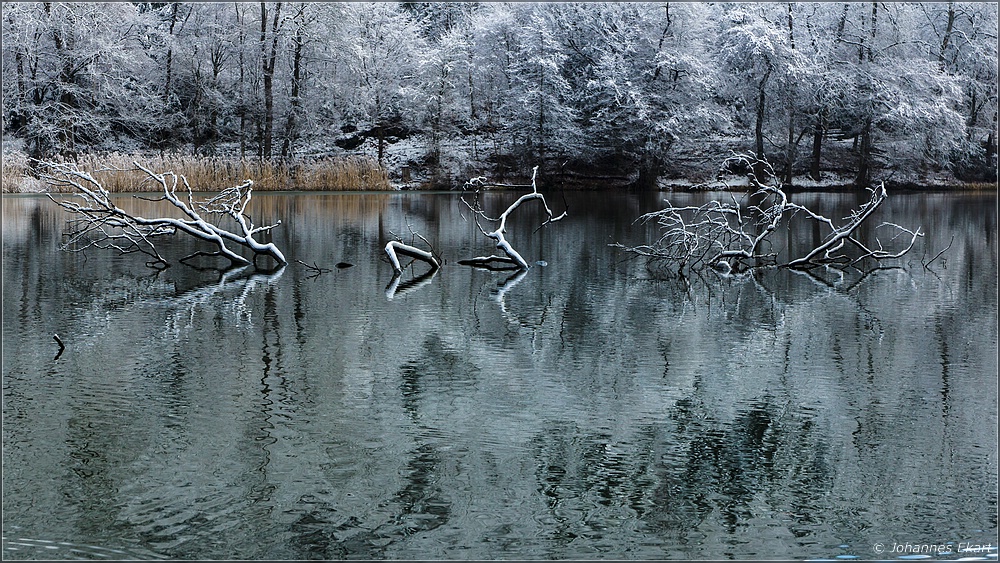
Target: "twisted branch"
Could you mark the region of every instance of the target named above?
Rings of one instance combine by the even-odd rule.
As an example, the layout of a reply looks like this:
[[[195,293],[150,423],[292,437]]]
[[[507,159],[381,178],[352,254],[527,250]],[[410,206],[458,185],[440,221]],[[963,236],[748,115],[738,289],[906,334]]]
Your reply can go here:
[[[492,264],[510,264],[515,269],[527,270],[529,266],[525,260],[512,246],[505,236],[507,219],[516,209],[526,202],[533,200],[540,201],[546,214],[546,219],[538,228],[560,220],[568,216],[566,210],[557,217],[549,207],[543,195],[537,191],[536,179],[538,166],[534,166],[531,181],[532,192],[521,196],[514,202],[497,218],[490,218],[484,211],[479,203],[479,197],[480,189],[486,185],[483,178],[475,178],[469,181],[463,189],[467,187],[475,187],[475,204],[471,203],[462,196],[462,202],[472,211],[477,226],[482,234],[494,240],[497,248],[504,252],[505,256],[490,255],[461,260],[460,264],[489,269],[513,269],[509,267],[497,267]],[[496,228],[491,231],[487,231],[480,222],[480,218],[497,224]]]
[[[664,209],[642,215],[636,221],[640,223],[656,221],[660,228],[660,237],[648,244],[630,247],[617,243],[612,245],[634,254],[673,264],[679,271],[711,268],[726,273],[773,266],[806,271],[819,266],[854,267],[866,259],[877,261],[899,258],[911,250],[917,239],[923,235],[919,228],[914,230],[889,222],[883,222],[875,228],[890,231],[887,245],[904,239],[903,246],[895,250],[887,249],[879,237],[866,244],[855,234],[859,227],[871,218],[888,197],[883,183],[876,189],[869,189],[871,198],[847,217],[847,223],[842,225],[802,205],[792,202],[775,180],[776,176],[768,163],[746,155],[735,155],[726,160],[724,168],[740,167],[752,171],[761,171],[772,183],[762,182],[754,172],[749,172],[750,188],[739,200],[734,194],[729,201],[711,201],[699,206],[675,206],[668,201]],[[808,250],[804,255],[778,263],[776,253],[767,251],[770,237],[785,219],[798,213],[825,226],[831,231],[822,243]],[[846,253],[846,247],[854,248],[854,253]]]

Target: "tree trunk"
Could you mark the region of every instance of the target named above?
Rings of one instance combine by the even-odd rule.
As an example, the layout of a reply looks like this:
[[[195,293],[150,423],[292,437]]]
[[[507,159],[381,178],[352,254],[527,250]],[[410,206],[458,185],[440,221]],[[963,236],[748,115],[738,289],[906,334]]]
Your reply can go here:
[[[295,31],[293,41],[294,45],[293,54],[293,72],[290,99],[290,107],[286,123],[284,139],[281,154],[284,159],[291,156],[291,142],[296,133],[296,120],[300,105],[300,95],[301,67],[303,42],[302,29],[305,24],[304,19],[305,4],[300,4],[299,10],[296,16],[299,24]]]
[[[859,163],[857,176],[855,180],[855,186],[860,188],[869,186],[871,181],[871,155],[872,151],[871,142],[871,119],[870,117],[865,120],[859,139]]]
[[[794,136],[795,112],[795,88],[793,83],[786,94],[788,102],[788,110],[789,114],[787,127],[786,158],[784,177],[783,181],[786,185],[791,186],[793,179],[793,171],[797,143]],[[793,3],[789,2],[787,5],[787,21],[789,41],[791,50],[795,50],[794,34],[793,27]]]
[[[954,2],[948,2],[948,17],[945,31],[943,36],[938,59],[942,70],[946,69],[946,52],[950,42],[953,31],[955,19],[955,15]]]
[[[783,182],[788,186],[792,185],[794,175],[793,170],[796,153],[796,142],[794,134],[794,107],[789,107],[789,113],[787,131],[786,154],[786,158]]]
[[[165,61],[165,73],[164,96],[164,101],[169,103],[170,92],[172,77],[172,65],[173,57],[172,46],[168,46]],[[168,34],[171,39],[174,34],[174,29],[177,22],[178,16],[179,3],[175,2],[171,6],[171,14],[170,23],[168,29]]]
[[[261,45],[263,57],[262,69],[264,97],[264,125],[262,135],[261,159],[270,159],[272,152],[273,126],[274,117],[273,112],[273,78],[276,60],[278,38],[277,34],[279,25],[282,3],[276,2],[273,17],[271,33],[270,49],[267,48],[267,10],[265,2],[261,2]]]
[[[845,2],[843,8],[841,15],[838,21],[837,31],[836,38],[838,42],[842,41],[849,9],[851,3]]]
[[[869,62],[874,62],[874,45],[877,34],[878,2],[872,2],[871,27],[870,33],[871,41],[867,48]]]
[[[813,138],[811,160],[810,175],[812,179],[817,181],[820,180],[821,150],[823,135],[823,130],[822,125],[818,124],[814,127],[813,134]]]
[[[376,126],[377,136],[377,156],[380,166],[383,162],[384,156],[385,143],[385,139],[384,126],[380,123]]]
[[[58,25],[54,25],[52,31],[53,42],[56,50],[57,60],[62,60],[62,66],[55,85],[59,92],[58,102],[63,109],[63,114],[60,118],[57,135],[58,146],[53,148],[62,155],[74,155],[74,123],[68,111],[77,108],[77,101],[72,91],[72,87],[75,81],[75,72],[69,54],[65,53],[66,41]],[[43,4],[47,16],[51,17],[52,2]],[[72,34],[69,40],[72,41]]]
[[[986,162],[988,166],[991,166],[993,158],[997,150],[997,146],[996,137],[994,133],[997,129],[998,118],[998,114],[995,110],[992,120],[992,126],[986,142],[985,150]]]
[[[243,17],[240,11],[240,5],[238,2],[235,6],[236,20],[239,31],[239,87],[240,97],[238,109],[239,113],[239,134],[240,156],[241,162],[246,156],[247,114],[246,94],[245,83],[245,75],[246,71],[244,49],[246,36],[243,25]]]
[[[773,68],[770,59],[767,62],[767,69],[759,84],[758,91],[758,96],[756,112],[755,135],[755,151],[758,164],[765,161],[763,127],[766,110],[766,86]],[[759,165],[754,167],[754,172],[758,179],[762,179],[760,175],[763,169]]]

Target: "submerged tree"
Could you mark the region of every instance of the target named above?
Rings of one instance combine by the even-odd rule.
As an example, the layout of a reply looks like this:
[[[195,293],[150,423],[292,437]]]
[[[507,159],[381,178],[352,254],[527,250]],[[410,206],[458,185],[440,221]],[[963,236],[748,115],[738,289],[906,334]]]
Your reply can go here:
[[[167,201],[180,211],[180,217],[142,217],[119,207],[114,198],[94,176],[72,165],[48,162],[42,164],[46,170],[45,179],[59,191],[71,191],[78,200],[58,200],[49,195],[50,199],[73,216],[69,221],[64,249],[78,251],[94,248],[116,249],[123,254],[139,252],[148,256],[147,266],[160,269],[168,267],[170,263],[160,252],[154,243],[157,238],[183,232],[216,246],[215,252],[199,251],[178,260],[183,263],[199,256],[224,257],[231,267],[256,265],[260,256],[270,257],[281,266],[288,264],[283,254],[272,242],[262,243],[256,237],[280,225],[280,220],[273,225],[255,226],[246,211],[252,197],[252,180],[223,190],[215,196],[202,200],[195,199],[187,179],[172,172],[156,173],[135,162],[135,167],[161,188],[162,194],[151,201]],[[245,248],[253,253],[253,258],[246,258],[232,247]],[[236,227],[231,230],[219,225],[227,218]]]
[[[566,211],[556,216],[549,207],[543,195],[537,190],[536,179],[538,166],[534,166],[531,181],[532,192],[521,196],[513,203],[497,218],[490,218],[483,209],[479,201],[480,189],[486,185],[485,178],[475,178],[467,183],[465,187],[475,187],[475,197],[472,203],[463,197],[462,201],[474,213],[476,224],[482,234],[494,240],[497,248],[504,252],[505,256],[494,255],[461,260],[460,264],[489,269],[517,269],[526,270],[530,267],[523,257],[517,252],[506,238],[506,223],[511,214],[524,203],[533,200],[540,200],[547,218],[538,228],[560,220],[568,216]],[[487,231],[480,222],[480,218],[496,223],[497,227],[491,231]]]
[[[863,270],[864,262],[899,258],[911,250],[917,238],[924,236],[919,227],[914,230],[889,222],[883,222],[875,227],[889,233],[886,243],[877,234],[871,242],[858,235],[859,227],[870,222],[875,212],[888,199],[884,184],[869,189],[870,199],[855,210],[840,223],[790,200],[768,163],[747,155],[735,155],[726,161],[724,168],[741,168],[749,171],[749,187],[742,197],[731,196],[731,201],[713,200],[699,206],[675,206],[668,201],[664,209],[643,215],[637,220],[644,223],[655,221],[661,230],[659,238],[649,244],[631,247],[618,244],[612,245],[632,253],[665,263],[681,274],[711,268],[723,273],[742,272],[763,267],[781,267],[806,271],[821,267]],[[822,242],[795,256],[781,256],[771,250],[773,236],[777,229],[797,214],[828,228],[828,232]],[[759,169],[767,175],[760,179],[755,173]],[[899,244],[895,249],[888,249],[886,244]]]

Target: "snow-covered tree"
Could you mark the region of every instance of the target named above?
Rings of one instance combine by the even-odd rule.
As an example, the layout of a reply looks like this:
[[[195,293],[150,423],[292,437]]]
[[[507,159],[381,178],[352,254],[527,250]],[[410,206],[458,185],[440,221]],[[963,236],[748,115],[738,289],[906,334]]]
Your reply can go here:
[[[844,13],[845,30],[839,42],[839,63],[847,69],[843,76],[849,85],[842,105],[845,122],[841,125],[849,136],[856,138],[858,158],[856,185],[867,185],[871,183],[877,152],[895,148],[887,154],[899,165],[903,159],[911,160],[904,165],[912,169],[914,164],[939,167],[945,164],[942,159],[958,148],[965,135],[965,124],[960,113],[961,89],[958,81],[944,72],[935,59],[914,39],[915,7],[896,4],[867,3],[847,6]]]
[[[705,56],[708,14],[704,6],[693,4],[580,3],[560,5],[555,11],[562,41],[568,48],[567,70],[573,89],[572,102],[577,111],[590,153],[598,157],[611,157],[648,170],[652,175],[676,140],[701,136],[724,125],[726,120],[715,101],[716,72]]]
[[[517,5],[518,19],[516,57],[511,65],[513,86],[516,93],[517,111],[511,116],[510,129],[523,142],[525,162],[539,162],[544,166],[548,158],[570,156],[581,148],[582,138],[577,122],[577,113],[571,103],[572,89],[565,75],[567,57],[566,47],[559,40],[553,12],[549,6],[531,5]]]
[[[378,156],[380,163],[384,155],[384,130],[391,125],[405,123],[405,110],[414,96],[412,89],[416,81],[416,63],[425,51],[426,46],[416,22],[395,3],[352,3],[345,7],[339,36],[331,40],[339,43],[333,48],[344,61],[349,74],[347,114],[372,126],[378,138]]]
[[[791,46],[788,32],[776,20],[774,12],[779,5],[739,4],[728,7],[720,21],[718,53],[721,68],[731,73],[732,81],[730,86],[734,94],[734,100],[739,106],[747,108],[752,116],[753,129],[754,153],[758,160],[766,160],[765,143],[765,132],[769,111],[776,102],[774,92],[789,87],[794,67],[798,66],[797,54]]]
[[[963,90],[962,113],[965,117],[967,141],[954,157],[962,173],[976,166],[982,171],[991,169],[993,173],[979,177],[986,179],[996,174],[997,88],[997,3],[958,2],[920,4],[918,9],[923,17],[915,31],[920,39],[926,42],[929,57],[935,55],[942,71],[958,80]]]
[[[720,142],[770,158],[786,183],[806,170],[818,180],[826,153],[853,142],[858,183],[866,184],[882,169],[929,173],[950,168],[964,177],[995,178],[997,114],[997,3],[432,3],[46,3],[3,4],[3,121],[5,134],[19,138],[36,157],[104,149],[173,150],[293,159],[304,154],[330,151],[339,131],[360,128],[344,150],[373,150],[357,143],[376,137],[378,155],[383,158],[387,137],[419,133],[427,143],[425,164],[447,167],[493,164],[497,176],[539,165],[544,179],[557,167],[608,167],[654,178],[669,169],[671,152],[715,150]]]
[[[132,4],[17,3],[4,6],[3,20],[4,80],[4,124],[23,134],[31,153],[36,156],[71,155],[80,151],[107,148],[114,140],[126,137],[143,137],[151,124],[152,110],[158,99],[149,75],[152,63],[146,48],[152,22]]]

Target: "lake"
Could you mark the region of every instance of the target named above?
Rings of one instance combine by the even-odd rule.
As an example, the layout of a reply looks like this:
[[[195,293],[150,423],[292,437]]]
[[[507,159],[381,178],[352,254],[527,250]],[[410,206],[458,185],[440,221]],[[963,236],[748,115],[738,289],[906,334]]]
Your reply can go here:
[[[456,194],[400,193],[256,194],[250,209],[257,224],[281,218],[273,239],[292,263],[279,272],[226,276],[177,264],[159,273],[143,266],[143,257],[93,250],[83,254],[58,250],[66,215],[43,196],[3,196],[3,554],[5,559],[586,559],[734,559],[909,558],[921,555],[997,558],[997,193],[892,193],[877,217],[927,232],[905,258],[866,277],[811,277],[781,269],[752,276],[665,279],[609,244],[651,241],[656,227],[632,222],[663,202],[701,202],[712,194],[572,192],[548,196],[556,214],[567,208],[568,218],[536,231],[543,216],[530,202],[512,216],[507,238],[534,267],[520,274],[470,269],[457,260],[494,252]],[[418,263],[395,280],[382,248],[394,234],[410,241],[413,231],[428,239],[447,262],[433,277]],[[792,197],[838,219],[864,199],[855,194],[805,193]],[[808,226],[778,233],[790,246],[817,236]],[[488,210],[497,214],[519,194],[498,192],[487,197]],[[180,237],[161,247],[174,259],[198,247]],[[129,203],[152,215],[153,202]],[[331,270],[314,272],[296,260]]]

